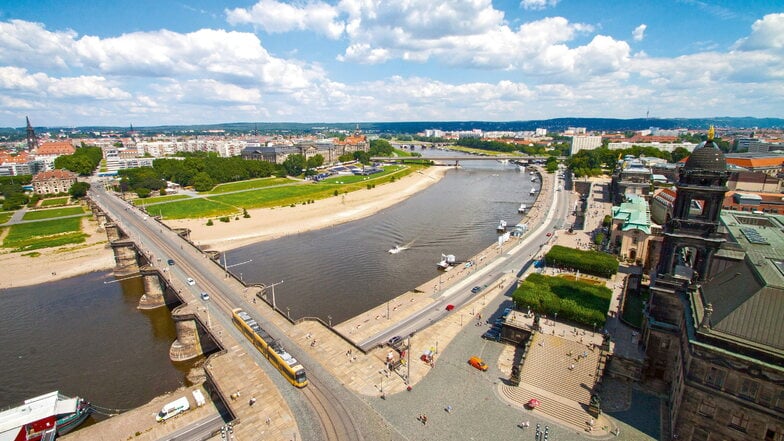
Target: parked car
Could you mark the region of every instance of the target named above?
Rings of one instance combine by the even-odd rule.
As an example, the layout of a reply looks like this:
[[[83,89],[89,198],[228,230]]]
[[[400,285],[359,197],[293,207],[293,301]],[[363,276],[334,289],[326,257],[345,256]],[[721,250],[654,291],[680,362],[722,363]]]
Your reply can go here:
[[[401,340],[402,342],[402,337],[400,336],[393,336],[395,337],[391,337],[387,342],[388,345],[390,346],[394,346],[400,342]]]
[[[476,356],[472,356],[468,361],[469,364],[477,369],[481,370],[482,371],[486,371],[489,367],[484,363],[482,359]]]
[[[171,266],[175,265],[175,261],[172,259],[168,259],[167,263]]]
[[[475,294],[481,292],[483,288],[480,286],[476,286],[471,289],[471,292]]]
[[[192,285],[191,286],[195,285],[195,283],[194,279],[193,279],[189,277],[188,276],[187,281],[188,285]]]
[[[483,334],[482,337],[488,340],[498,341],[500,338],[500,330],[498,329],[490,329]]]
[[[209,294],[206,292],[201,292],[201,299],[205,301],[209,300],[210,298]]]

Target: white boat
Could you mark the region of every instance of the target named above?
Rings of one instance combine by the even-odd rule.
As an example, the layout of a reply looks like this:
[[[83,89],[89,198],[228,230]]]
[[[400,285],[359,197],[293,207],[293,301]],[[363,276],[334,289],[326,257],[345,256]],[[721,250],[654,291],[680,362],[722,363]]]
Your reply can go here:
[[[439,261],[437,265],[438,269],[442,270],[447,271],[451,270],[452,266],[455,264],[456,260],[454,255],[446,255],[442,254],[442,258],[441,261]]]
[[[534,176],[532,177],[531,178],[531,182],[537,182],[537,178]]]
[[[20,405],[0,412],[0,440],[49,441],[72,430],[81,424],[93,411],[90,403],[78,397],[70,398],[56,391],[26,400]]]
[[[165,405],[161,410],[156,416],[156,421],[160,422],[164,421],[181,413],[188,410],[190,407],[187,397],[182,397],[178,399]]]
[[[503,232],[505,231],[507,226],[507,222],[504,220],[500,220],[499,224],[496,231]]]
[[[525,212],[527,209],[527,205],[525,204],[521,204],[518,209],[518,213],[525,213]]]
[[[524,172],[525,170],[525,166],[521,165],[517,165],[516,169],[520,172]]]
[[[403,249],[404,248],[399,245],[397,245],[387,251],[391,254],[396,254],[402,251]]]
[[[533,188],[531,189],[529,194],[531,195],[535,195],[537,191],[535,188]]]

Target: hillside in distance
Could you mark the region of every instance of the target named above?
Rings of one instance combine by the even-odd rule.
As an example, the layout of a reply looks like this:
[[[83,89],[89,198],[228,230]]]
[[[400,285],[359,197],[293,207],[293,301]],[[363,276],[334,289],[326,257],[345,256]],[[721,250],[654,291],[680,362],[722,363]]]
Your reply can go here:
[[[627,131],[642,130],[654,127],[664,129],[683,128],[701,130],[713,125],[719,129],[754,129],[784,128],[784,118],[725,117],[705,118],[646,118],[628,119],[567,117],[543,120],[493,122],[495,121],[422,121],[400,122],[292,123],[239,122],[203,125],[175,125],[140,127],[134,127],[134,131],[143,135],[162,134],[206,134],[216,130],[222,130],[227,133],[269,133],[292,134],[326,132],[341,130],[352,131],[359,127],[364,133],[395,134],[415,134],[428,129],[436,129],[444,131],[466,131],[476,129],[484,131],[532,131],[538,128],[543,128],[553,132],[561,132],[570,127],[584,127],[591,131]],[[81,127],[49,127],[43,126],[35,126],[36,133],[61,131],[70,132],[75,130],[84,133],[114,131],[125,134],[130,127],[87,126]],[[0,135],[13,137],[25,134],[25,127],[16,128],[0,128]]]

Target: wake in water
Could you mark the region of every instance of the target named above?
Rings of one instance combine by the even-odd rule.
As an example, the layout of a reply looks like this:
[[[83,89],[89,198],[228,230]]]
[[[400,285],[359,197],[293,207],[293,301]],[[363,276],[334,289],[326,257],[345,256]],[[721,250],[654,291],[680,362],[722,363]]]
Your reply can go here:
[[[393,248],[392,248],[387,251],[391,254],[396,254],[408,249],[414,244],[415,240],[412,240],[412,241],[404,245],[397,245]]]

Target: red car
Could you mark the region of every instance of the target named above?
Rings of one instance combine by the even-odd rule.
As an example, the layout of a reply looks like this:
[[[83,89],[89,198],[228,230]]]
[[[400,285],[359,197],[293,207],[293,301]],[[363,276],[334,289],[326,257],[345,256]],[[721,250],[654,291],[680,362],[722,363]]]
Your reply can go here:
[[[450,304],[448,304],[445,309],[448,311],[452,311],[454,309],[454,305]]]
[[[552,233],[549,233],[549,232],[545,235],[548,237],[552,236]]]

